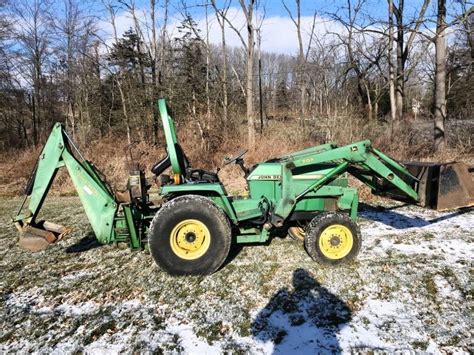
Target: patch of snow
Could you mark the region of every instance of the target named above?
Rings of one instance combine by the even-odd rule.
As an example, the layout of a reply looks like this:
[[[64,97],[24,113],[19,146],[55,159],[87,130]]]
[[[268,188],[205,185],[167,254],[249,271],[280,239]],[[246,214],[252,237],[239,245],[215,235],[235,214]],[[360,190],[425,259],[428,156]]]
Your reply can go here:
[[[61,281],[66,282],[72,281],[76,281],[79,279],[81,279],[89,276],[93,276],[95,273],[87,271],[80,271],[78,272],[77,272],[69,274],[66,275],[61,278]]]
[[[75,316],[91,314],[95,313],[100,307],[99,305],[93,302],[84,302],[86,303],[76,304],[70,304],[64,303],[56,307],[55,310],[60,312],[64,314],[66,316]]]
[[[453,288],[451,285],[443,276],[439,275],[435,275],[433,279],[435,283],[438,295],[444,298],[460,300],[462,299],[462,295],[460,291]]]
[[[187,324],[177,324],[168,325],[166,328],[167,331],[178,336],[180,340],[179,343],[183,349],[184,352],[190,354],[218,354],[220,351],[220,344],[212,345],[209,344],[204,340],[197,337],[194,332],[193,327]]]
[[[380,256],[386,256],[388,252],[393,251],[408,255],[417,254],[442,257],[447,263],[456,263],[462,260],[470,261],[474,252],[474,246],[471,231],[474,224],[474,213],[467,213],[463,211],[445,212],[439,212],[420,208],[416,208],[412,207],[401,207],[390,210],[375,211],[369,210],[361,211],[360,215],[366,220],[361,225],[364,246],[373,254]],[[471,238],[466,238],[466,235],[471,235]]]
[[[427,348],[426,351],[427,354],[441,354],[440,350],[439,350],[438,346],[434,341],[430,340]]]
[[[359,215],[370,222],[363,224],[361,228],[366,236],[375,237],[380,237],[389,234],[404,234],[411,231],[424,232],[438,233],[449,238],[449,231],[464,230],[471,231],[474,224],[474,214],[461,211],[440,212],[427,209],[415,208],[413,206],[405,207],[378,211],[368,210],[362,210]]]

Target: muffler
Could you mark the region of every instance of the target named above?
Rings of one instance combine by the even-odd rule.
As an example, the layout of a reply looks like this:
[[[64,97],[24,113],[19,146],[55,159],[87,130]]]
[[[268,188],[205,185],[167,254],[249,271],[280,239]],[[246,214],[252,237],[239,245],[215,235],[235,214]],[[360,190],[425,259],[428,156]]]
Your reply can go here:
[[[402,201],[416,204],[424,207],[442,211],[474,206],[474,167],[470,167],[464,163],[460,162],[438,163],[412,162],[401,162],[414,178],[404,175],[398,175],[418,193],[419,201],[415,201],[408,197],[401,191],[388,182],[374,176],[375,194]]]
[[[62,239],[66,235],[71,232],[71,229],[57,224],[45,221],[43,221],[34,225],[26,224],[22,226],[18,223],[17,224],[20,234],[18,245],[22,248],[29,251],[36,252],[46,249],[50,244],[55,243]]]

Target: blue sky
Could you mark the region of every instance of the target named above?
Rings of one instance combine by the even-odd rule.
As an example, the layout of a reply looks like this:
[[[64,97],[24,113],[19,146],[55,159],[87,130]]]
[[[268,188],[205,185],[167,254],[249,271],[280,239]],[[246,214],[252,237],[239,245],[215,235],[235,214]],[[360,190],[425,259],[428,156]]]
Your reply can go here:
[[[262,48],[267,51],[280,53],[295,54],[297,50],[297,43],[296,30],[280,0],[261,0],[260,4],[265,6],[265,17],[262,27]],[[347,12],[343,8],[347,6],[347,0],[324,1],[302,0],[302,16],[303,32],[309,33],[315,10],[318,15],[317,20],[316,33],[321,35],[327,31],[338,32],[343,31],[343,27],[331,21],[328,14],[336,12],[344,17]],[[387,12],[387,0],[366,0],[363,9],[363,16],[386,20]],[[188,10],[198,24],[204,36],[206,26],[205,17],[204,0],[186,0]],[[169,29],[171,36],[176,36],[176,29],[182,18],[182,6],[180,0],[170,0],[170,10]],[[238,29],[239,27],[245,35],[245,21],[238,0],[232,0],[232,6],[229,12],[229,16]],[[416,15],[420,10],[423,0],[405,0],[405,18],[408,20]],[[209,37],[211,43],[220,44],[220,31],[216,21],[212,14],[213,10],[209,7],[210,33]],[[124,10],[118,12],[117,21],[119,35],[132,26],[133,22],[129,15]],[[145,24],[149,15],[149,0],[134,0],[140,20]],[[240,46],[239,37],[229,28],[226,32],[227,41],[230,46]],[[433,19],[435,12],[436,1],[432,0],[426,15]],[[164,0],[158,0],[157,10],[158,26],[160,23],[160,17]],[[111,33],[111,28],[105,18],[100,24],[104,31]],[[294,12],[295,8],[294,0],[285,0],[288,7]],[[94,9],[102,6],[100,1],[92,1]],[[427,26],[434,29],[434,22],[429,22]],[[221,0],[217,0],[218,5],[225,2]],[[351,0],[352,4],[357,1]]]
[[[339,8],[347,6],[347,1],[345,0],[322,1],[308,0],[302,0],[301,2],[302,16],[312,16],[315,10],[320,14],[336,12]],[[288,16],[281,0],[260,0],[259,4],[265,7],[267,16]],[[387,0],[366,0],[364,7],[365,11],[374,16],[386,16],[387,10]],[[419,11],[423,2],[423,0],[405,0],[405,11],[408,17]],[[193,5],[200,5],[206,1],[203,0],[189,0],[185,2],[191,7],[192,5],[196,14],[203,13],[202,6],[194,6]],[[285,0],[286,5],[291,9],[295,11],[296,7],[294,0]],[[240,6],[238,0],[232,0],[232,6],[236,7]],[[137,4],[141,3],[145,6],[147,6],[148,2],[147,0],[138,0]],[[172,7],[177,7],[180,2],[171,0]],[[217,4],[223,4],[227,1],[221,1],[217,0]],[[431,0],[432,4],[431,5],[435,4],[436,0]],[[354,5],[357,1],[351,0]],[[399,1],[394,0],[395,4]]]

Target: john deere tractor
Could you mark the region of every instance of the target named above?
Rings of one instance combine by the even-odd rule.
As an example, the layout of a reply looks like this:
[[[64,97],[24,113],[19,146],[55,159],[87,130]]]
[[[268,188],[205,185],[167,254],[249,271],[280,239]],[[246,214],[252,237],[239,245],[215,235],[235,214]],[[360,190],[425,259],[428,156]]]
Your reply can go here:
[[[319,145],[248,167],[244,163],[245,151],[232,158],[226,160],[225,164],[237,163],[245,173],[249,195],[244,197],[228,195],[216,172],[193,168],[177,139],[174,123],[164,98],[158,104],[166,141],[166,156],[150,169],[160,183],[161,204],[151,204],[148,194],[149,187],[143,170],[137,167],[130,172],[126,191],[121,193],[114,192],[92,163],[84,159],[60,123],[55,125],[39,157],[33,173],[27,185],[23,202],[13,220],[20,232],[19,245],[29,250],[38,251],[59,240],[71,230],[46,221],[38,221],[38,214],[58,170],[63,167],[67,169],[98,241],[103,244],[125,242],[133,249],[149,249],[154,260],[162,269],[171,274],[182,275],[213,273],[222,266],[234,243],[263,243],[276,234],[287,230],[291,237],[302,240],[310,257],[322,264],[339,265],[355,258],[361,247],[362,237],[357,225],[358,191],[348,185],[348,173],[370,187],[374,193],[440,210],[474,205],[474,188],[471,174],[472,170],[462,163],[433,164],[425,163],[400,163],[379,151],[367,140],[340,147],[333,143]]]

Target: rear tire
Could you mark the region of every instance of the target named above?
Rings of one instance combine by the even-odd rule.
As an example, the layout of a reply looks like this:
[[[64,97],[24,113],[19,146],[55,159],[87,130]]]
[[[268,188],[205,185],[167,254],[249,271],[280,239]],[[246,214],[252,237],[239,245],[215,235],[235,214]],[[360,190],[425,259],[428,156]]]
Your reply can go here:
[[[154,217],[149,230],[149,242],[151,254],[158,266],[171,275],[204,275],[213,273],[223,264],[228,255],[231,244],[231,228],[227,217],[223,211],[207,198],[195,195],[184,195],[176,198],[163,205]]]
[[[346,263],[353,260],[357,255],[361,247],[361,240],[359,227],[348,215],[341,213],[323,213],[312,220],[306,229],[305,240],[305,247],[309,255],[316,261],[322,264],[333,265],[338,265]]]

